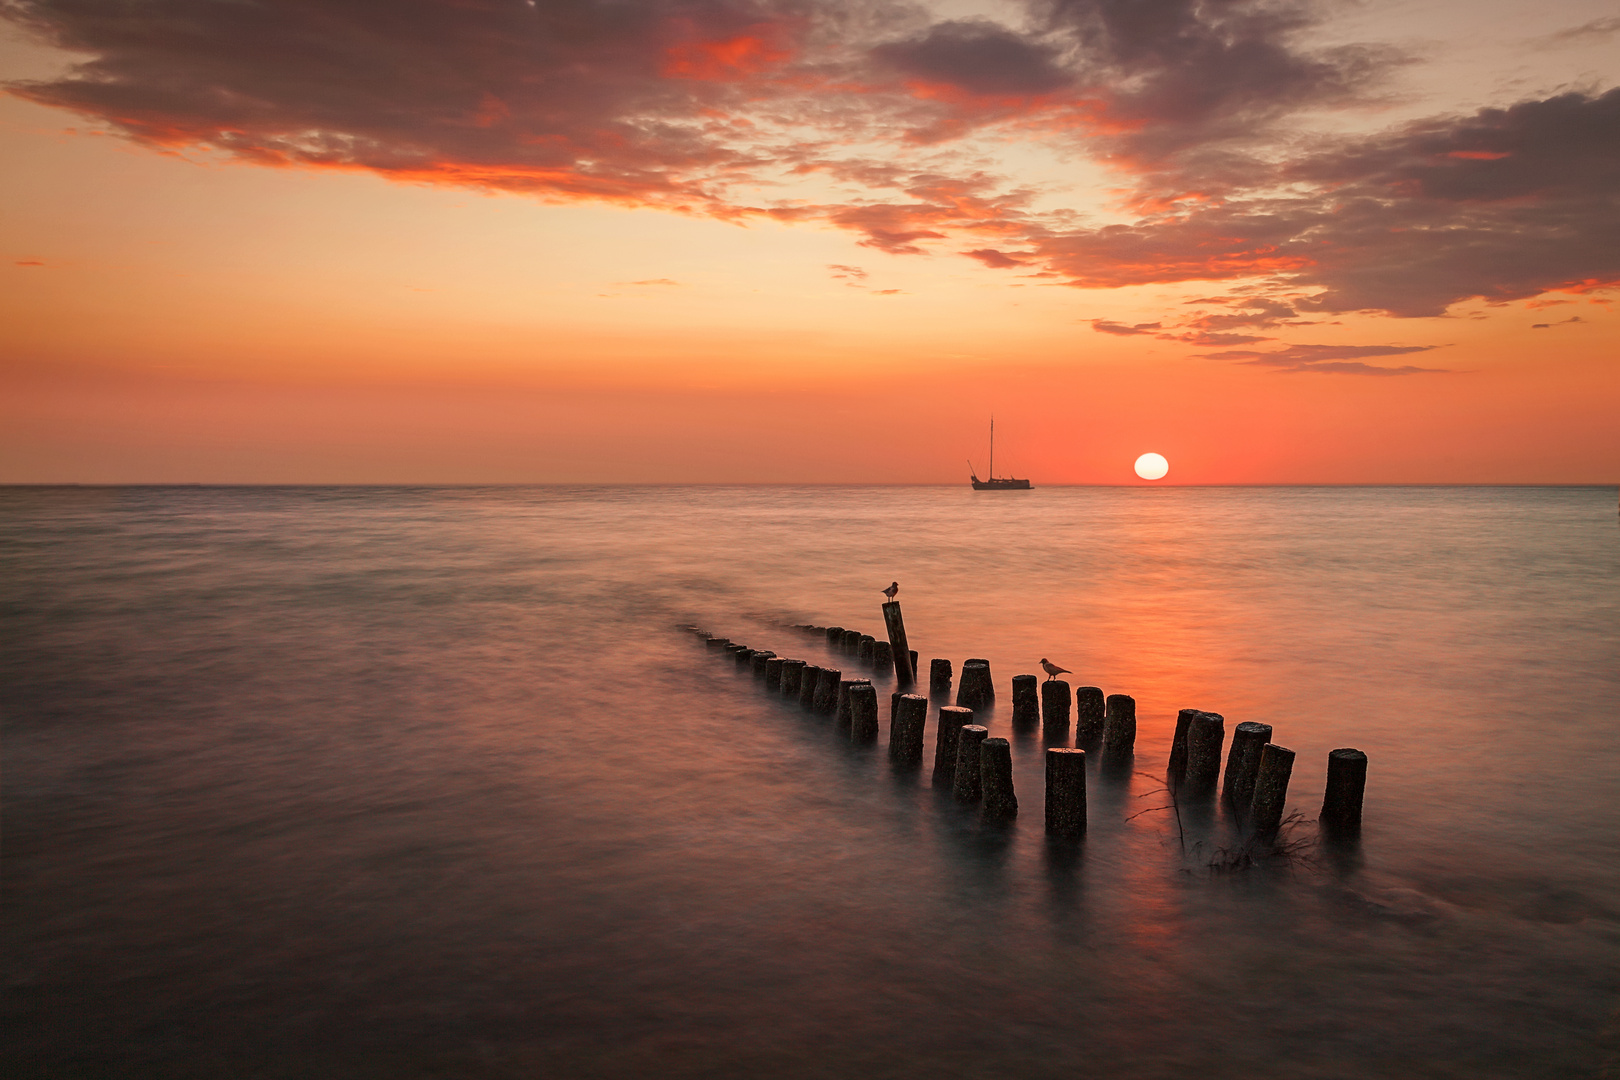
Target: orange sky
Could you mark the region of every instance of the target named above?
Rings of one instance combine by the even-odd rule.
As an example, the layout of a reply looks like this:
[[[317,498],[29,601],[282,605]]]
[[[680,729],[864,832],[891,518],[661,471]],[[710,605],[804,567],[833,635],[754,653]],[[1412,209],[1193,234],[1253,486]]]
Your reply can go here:
[[[1150,449],[1170,459],[1169,483],[1608,483],[1620,476],[1620,322],[1613,313],[1620,273],[1620,103],[1610,54],[1620,23],[1578,3],[1555,13],[1504,3],[1492,33],[1432,41],[1448,5],[1365,5],[1300,29],[1245,28],[1272,57],[1253,93],[1210,106],[1186,78],[1221,86],[1227,58],[1200,51],[1151,61],[1171,46],[1007,3],[933,5],[857,36],[816,22],[837,5],[688,4],[681,22],[650,1],[646,35],[584,55],[519,22],[523,1],[481,9],[412,5],[421,50],[449,49],[444,19],[489,18],[526,41],[522,72],[482,43],[447,88],[388,71],[364,92],[224,25],[211,56],[244,50],[223,70],[155,18],[122,36],[33,4],[0,51],[11,95],[0,99],[0,482],[961,482],[970,456],[983,474],[985,421],[998,417],[997,469],[1048,483],[1135,483],[1130,463]],[[192,79],[212,92],[166,103],[155,70]],[[563,62],[603,73],[522,97]]]

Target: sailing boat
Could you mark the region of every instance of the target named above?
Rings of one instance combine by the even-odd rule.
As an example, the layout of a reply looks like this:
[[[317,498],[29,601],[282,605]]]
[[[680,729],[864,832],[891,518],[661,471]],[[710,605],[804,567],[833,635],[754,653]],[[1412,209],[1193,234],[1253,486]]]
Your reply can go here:
[[[988,478],[980,481],[969,460],[971,483],[973,490],[1031,490],[1030,480],[1007,477],[997,478],[994,474],[993,464],[994,448],[994,421],[992,416],[990,423],[990,468]]]

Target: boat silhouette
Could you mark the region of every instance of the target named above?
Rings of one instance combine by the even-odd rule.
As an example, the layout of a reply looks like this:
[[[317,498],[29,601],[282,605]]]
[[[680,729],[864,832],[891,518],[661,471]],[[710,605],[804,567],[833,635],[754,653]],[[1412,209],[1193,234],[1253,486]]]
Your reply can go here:
[[[992,415],[990,423],[990,465],[988,478],[983,480],[979,479],[969,459],[971,487],[975,490],[1031,490],[1030,480],[1008,477],[997,478],[994,474],[994,420]]]

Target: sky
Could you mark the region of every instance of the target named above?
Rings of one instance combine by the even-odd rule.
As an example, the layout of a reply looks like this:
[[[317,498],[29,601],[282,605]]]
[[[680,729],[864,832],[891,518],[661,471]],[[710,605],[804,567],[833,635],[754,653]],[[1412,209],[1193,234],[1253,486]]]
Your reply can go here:
[[[996,418],[996,471],[1047,484],[1132,484],[1138,454],[1163,453],[1172,483],[1615,483],[1620,468],[1620,13],[1610,0],[1374,0],[1318,3],[1295,0],[405,0],[385,5],[347,0],[0,0],[0,483],[957,483],[988,470],[986,428]]]

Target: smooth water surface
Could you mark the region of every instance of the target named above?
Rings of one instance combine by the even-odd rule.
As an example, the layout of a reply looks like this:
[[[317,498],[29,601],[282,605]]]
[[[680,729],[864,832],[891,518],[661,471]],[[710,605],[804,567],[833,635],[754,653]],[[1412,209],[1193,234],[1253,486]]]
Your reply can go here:
[[[1544,1077],[1620,1075],[1620,533],[1614,489],[1050,489],[1008,494],[934,488],[50,489],[0,489],[0,698],[4,727],[4,1074],[9,1077]],[[832,663],[824,644],[788,624],[836,624],[881,634],[880,589],[894,579],[922,659],[988,657],[1000,693],[990,734],[1012,738],[1019,818],[991,826],[874,747],[857,747],[676,627],[688,621],[756,647]],[[1291,789],[1296,855],[1225,870],[1244,838],[1215,806],[1166,807],[1162,778],[1174,716],[1184,706],[1267,723],[1299,755]],[[1135,772],[1089,776],[1090,832],[1078,847],[1043,836],[1042,734],[1010,730],[1010,680],[1045,656],[1138,705]],[[1350,849],[1315,844],[1327,751],[1345,745],[1370,754],[1364,839]]]

